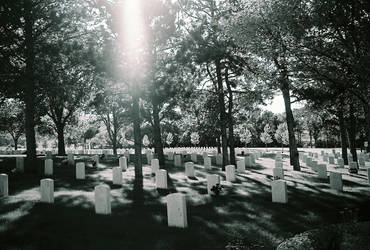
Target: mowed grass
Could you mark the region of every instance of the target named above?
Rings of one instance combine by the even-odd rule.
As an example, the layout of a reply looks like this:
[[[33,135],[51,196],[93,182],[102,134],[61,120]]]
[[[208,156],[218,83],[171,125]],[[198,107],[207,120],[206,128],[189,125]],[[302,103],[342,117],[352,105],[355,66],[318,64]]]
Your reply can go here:
[[[167,161],[169,190],[159,190],[155,189],[155,180],[148,165],[143,166],[144,175],[143,186],[144,205],[138,207],[132,202],[136,195],[134,185],[134,169],[132,163],[123,175],[124,185],[116,186],[111,183],[112,167],[118,165],[118,161],[103,162],[98,169],[88,163],[86,167],[86,180],[75,180],[75,168],[61,164],[61,159],[54,158],[55,165],[54,170],[55,204],[40,204],[38,188],[40,179],[45,178],[42,174],[31,175],[11,173],[5,164],[12,159],[3,160],[0,170],[7,169],[9,176],[9,198],[0,198],[0,249],[273,249],[286,238],[307,230],[345,221],[368,221],[370,217],[370,188],[361,170],[359,175],[344,175],[344,192],[337,192],[330,189],[328,180],[320,180],[311,169],[303,167],[301,172],[292,171],[289,166],[288,159],[284,158],[285,177],[288,187],[289,204],[277,204],[271,202],[271,185],[274,154],[257,160],[256,165],[247,169],[245,173],[237,175],[236,183],[225,182],[225,173],[216,167],[206,171],[202,166],[202,161],[195,165],[196,178],[187,178],[184,173],[184,167],[174,167],[172,161]],[[168,228],[165,195],[173,192],[180,192],[187,195],[188,229]],[[94,211],[94,186],[104,183],[111,187],[112,201],[112,215],[96,215]],[[223,189],[219,197],[212,197],[206,194],[206,174],[212,173],[221,175]],[[42,169],[44,160],[40,159],[38,168]]]

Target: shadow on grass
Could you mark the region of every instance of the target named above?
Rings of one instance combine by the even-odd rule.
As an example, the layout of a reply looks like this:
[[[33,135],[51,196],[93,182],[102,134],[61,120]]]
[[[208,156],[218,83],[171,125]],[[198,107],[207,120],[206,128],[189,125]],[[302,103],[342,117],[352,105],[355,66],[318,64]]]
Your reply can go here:
[[[331,223],[341,222],[342,218],[341,211],[346,208],[359,208],[358,220],[369,220],[370,201],[367,195],[360,196],[356,199],[328,192],[328,181],[321,181],[313,176],[304,176],[304,180],[296,180],[292,185],[290,180],[288,190],[289,204],[271,203],[271,189],[268,180],[258,180],[252,176],[238,175],[238,181],[226,186],[220,197],[209,197],[207,193],[205,177],[207,173],[214,173],[224,177],[224,173],[215,168],[208,170],[197,168],[197,176],[194,180],[186,178],[183,167],[174,167],[168,163],[168,173],[178,174],[179,178],[168,178],[169,190],[143,189],[143,181],[136,183],[134,179],[126,179],[123,186],[115,187],[110,180],[90,176],[108,169],[105,167],[97,169],[86,168],[87,180],[77,181],[74,177],[74,168],[64,168],[56,169],[55,187],[62,189],[92,192],[95,185],[104,182],[111,186],[115,194],[112,198],[112,214],[107,216],[95,215],[93,200],[89,197],[76,193],[76,195],[59,195],[53,204],[35,204],[26,215],[20,217],[5,231],[0,233],[0,241],[3,249],[170,249],[224,249],[227,244],[241,244],[249,249],[273,249],[285,238],[290,237],[297,233]],[[163,202],[163,196],[177,190],[186,193],[191,190],[187,206],[189,229],[168,228],[166,206]],[[22,180],[30,182],[21,188],[39,185],[39,177],[19,177],[18,184],[22,186]],[[12,204],[1,204],[0,214],[15,210],[25,203],[19,202]],[[132,202],[139,198],[143,203],[136,207]],[[254,170],[252,172],[269,178],[271,176]],[[117,197],[117,190],[121,188],[122,192]],[[144,176],[146,180],[153,177]]]

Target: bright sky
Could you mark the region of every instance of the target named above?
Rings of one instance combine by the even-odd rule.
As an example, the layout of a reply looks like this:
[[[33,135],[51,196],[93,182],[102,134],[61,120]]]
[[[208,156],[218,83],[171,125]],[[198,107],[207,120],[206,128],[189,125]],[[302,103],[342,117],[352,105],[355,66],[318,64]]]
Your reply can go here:
[[[284,100],[282,95],[276,95],[273,99],[271,104],[264,106],[259,106],[264,110],[268,110],[276,114],[282,113],[285,112]],[[293,103],[292,105],[292,109],[294,109],[302,107],[303,105],[299,103]]]

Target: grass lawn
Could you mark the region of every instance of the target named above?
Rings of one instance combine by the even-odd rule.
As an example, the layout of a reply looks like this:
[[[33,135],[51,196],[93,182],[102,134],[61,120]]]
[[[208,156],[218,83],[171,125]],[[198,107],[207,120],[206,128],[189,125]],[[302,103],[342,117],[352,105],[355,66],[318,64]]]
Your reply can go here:
[[[144,179],[143,183],[144,205],[140,207],[133,206],[134,188],[134,169],[132,163],[123,174],[123,186],[115,186],[112,182],[112,166],[118,166],[118,162],[102,162],[98,169],[87,163],[86,172],[86,180],[75,180],[75,171],[73,167],[60,165],[60,159],[54,159],[54,174],[55,204],[43,204],[39,202],[39,181],[45,176],[13,173],[6,166],[15,164],[15,159],[7,158],[0,162],[0,173],[9,172],[9,197],[0,199],[0,249],[166,249],[275,249],[280,242],[298,233],[330,224],[348,221],[370,221],[370,186],[365,175],[365,170],[361,169],[358,175],[349,174],[347,169],[334,169],[343,172],[344,192],[338,192],[330,189],[329,180],[320,180],[315,172],[303,165],[301,172],[292,171],[287,154],[283,155],[285,175],[287,183],[289,200],[288,204],[271,203],[271,187],[274,153],[259,159],[253,167],[247,168],[246,172],[238,175],[235,183],[225,182],[225,173],[216,167],[206,171],[201,164],[195,164],[196,178],[188,179],[184,173],[184,167],[174,167],[172,161],[167,161],[169,190],[157,190],[148,165],[143,166]],[[178,191],[187,195],[188,229],[168,228],[165,195]],[[112,215],[96,215],[94,211],[94,186],[104,182],[110,186],[112,198]],[[207,196],[206,181],[207,172],[221,175],[223,190],[219,197]],[[328,172],[335,167],[328,165]],[[44,165],[40,159],[40,169]]]

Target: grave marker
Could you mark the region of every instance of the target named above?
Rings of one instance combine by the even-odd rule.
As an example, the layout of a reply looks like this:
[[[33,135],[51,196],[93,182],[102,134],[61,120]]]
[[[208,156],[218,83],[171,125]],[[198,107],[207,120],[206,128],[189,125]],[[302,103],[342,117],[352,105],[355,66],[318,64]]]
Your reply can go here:
[[[122,171],[126,171],[127,169],[127,158],[125,157],[120,157],[119,160],[119,167],[120,167]]]
[[[286,203],[288,202],[287,189],[286,182],[283,180],[275,180],[271,182],[272,194],[272,202],[279,203]]]
[[[7,197],[8,195],[8,175],[6,174],[0,174],[0,197]]]
[[[108,185],[104,184],[99,184],[101,185],[95,186],[94,190],[95,206],[95,212],[98,214],[111,214],[111,199],[110,188]]]
[[[208,194],[215,195],[215,193],[211,190],[216,184],[220,184],[220,176],[219,176],[215,174],[210,174],[206,176],[207,180],[207,190]]]
[[[80,180],[84,180],[85,178],[85,163],[83,162],[78,162],[76,165],[76,179]]]
[[[204,160],[204,167],[207,169],[211,169],[211,158],[210,157],[206,157]]]
[[[174,160],[174,152],[169,152],[167,153],[168,157],[168,160]]]
[[[46,159],[44,163],[44,173],[46,176],[50,176],[53,175],[53,160],[51,159]]]
[[[174,157],[174,163],[175,167],[181,167],[182,165],[182,155],[178,154],[177,153]]]
[[[186,202],[185,195],[180,193],[173,193],[166,196],[167,206],[167,212],[168,226],[170,227],[174,227],[185,228],[188,226],[187,219],[187,215]]]
[[[97,167],[98,169],[99,165],[99,156],[98,155],[94,155],[93,158],[94,164],[95,162],[95,167]]]
[[[339,191],[343,191],[343,185],[342,178],[342,174],[338,172],[330,172],[330,185],[331,189],[334,189]]]
[[[221,154],[217,154],[216,157],[216,165],[221,166],[223,163],[222,155]]]
[[[19,172],[23,173],[24,171],[24,158],[22,157],[17,157],[16,160],[16,170]]]
[[[242,160],[238,160],[237,163],[237,172],[242,173],[246,172],[245,171],[245,163],[244,159],[240,159]]]
[[[338,158],[337,163],[338,164],[340,168],[344,168],[344,162],[343,158]]]
[[[74,156],[73,153],[69,152],[67,156],[67,161],[69,166],[70,165],[71,166],[75,164],[74,160]]]
[[[245,163],[245,167],[252,167],[252,162],[250,156],[245,156],[244,159]]]
[[[334,156],[329,156],[329,164],[335,164],[334,160]]]
[[[151,174],[155,174],[160,168],[159,164],[159,160],[157,159],[152,159],[151,162]]]
[[[282,168],[273,168],[273,179],[276,180],[280,179],[284,179],[284,169]]]
[[[160,169],[155,172],[156,173],[155,177],[156,181],[156,186],[157,190],[158,188],[162,189],[166,189],[168,188],[167,183],[167,171],[163,169]]]
[[[327,179],[327,169],[326,164],[320,164],[317,166],[318,172],[318,177],[321,179]]]
[[[194,165],[193,162],[186,162],[185,165],[185,173],[187,177],[195,177]]]
[[[120,167],[114,167],[112,171],[112,177],[114,186],[115,185],[122,185],[122,168]]]
[[[275,168],[283,168],[283,162],[278,160],[275,160]]]
[[[48,203],[54,203],[54,181],[51,179],[41,179],[40,182],[40,188],[41,202]]]
[[[235,173],[235,166],[233,165],[228,165],[225,167],[226,173],[226,181],[233,182],[236,180]]]
[[[191,156],[191,161],[195,163],[197,163],[197,154],[196,153],[192,153]]]

